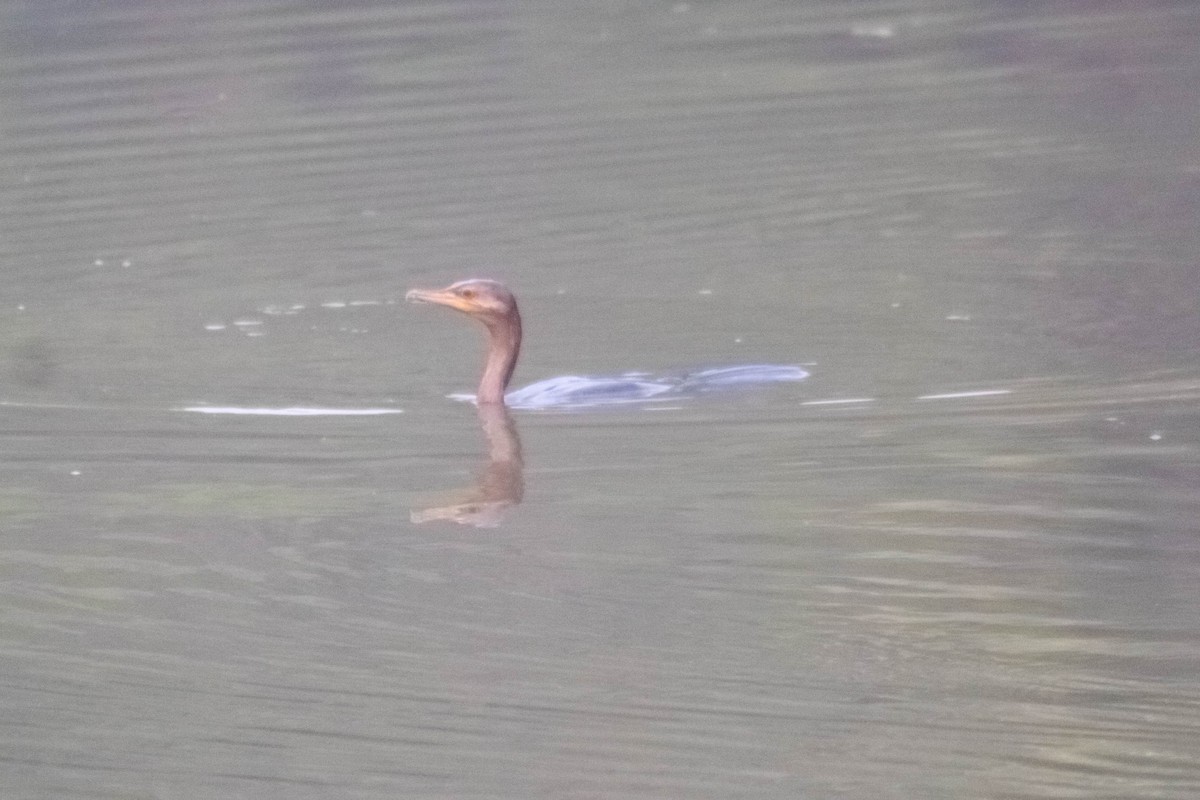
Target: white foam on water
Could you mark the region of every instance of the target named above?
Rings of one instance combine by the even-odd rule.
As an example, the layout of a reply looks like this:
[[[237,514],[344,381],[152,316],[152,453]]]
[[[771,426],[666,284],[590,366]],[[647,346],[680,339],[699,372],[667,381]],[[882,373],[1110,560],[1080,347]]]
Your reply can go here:
[[[1004,395],[1011,394],[1013,390],[1005,389],[996,389],[994,390],[984,390],[937,394],[932,394],[919,396],[915,399],[921,401],[928,400],[954,399]]]
[[[852,404],[862,404],[876,402],[875,398],[848,398],[844,399],[813,400],[801,402],[801,405],[808,406],[841,405]]]
[[[333,408],[311,407],[249,407],[227,406],[191,406],[175,409],[179,411],[216,415],[269,416],[301,417],[320,416],[372,416],[404,413],[401,409],[387,408]]]

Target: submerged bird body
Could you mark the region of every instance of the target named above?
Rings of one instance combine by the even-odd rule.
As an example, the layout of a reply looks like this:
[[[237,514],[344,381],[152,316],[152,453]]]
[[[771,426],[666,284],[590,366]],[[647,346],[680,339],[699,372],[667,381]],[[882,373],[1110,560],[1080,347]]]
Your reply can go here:
[[[800,381],[809,375],[804,369],[790,365],[742,365],[704,370],[672,378],[658,378],[645,373],[629,373],[614,377],[565,376],[544,380],[505,394],[519,355],[522,336],[521,319],[515,297],[503,284],[492,280],[469,279],[440,290],[410,290],[406,296],[407,301],[444,305],[466,314],[484,324],[488,342],[487,354],[477,394],[473,399],[479,405],[498,404],[520,409],[581,408],[675,400],[696,394],[745,385]]]

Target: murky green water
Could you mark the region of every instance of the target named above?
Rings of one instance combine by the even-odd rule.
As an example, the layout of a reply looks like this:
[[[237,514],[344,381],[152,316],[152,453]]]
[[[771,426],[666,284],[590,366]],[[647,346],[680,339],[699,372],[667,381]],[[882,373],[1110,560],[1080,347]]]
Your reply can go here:
[[[1200,791],[1200,367],[1200,233],[1200,14],[1187,3],[429,4],[4,4],[0,96],[0,571],[0,794],[15,798],[771,797],[1192,798]],[[516,380],[763,362],[812,364],[807,382],[651,409],[487,419],[444,395],[473,389],[481,342],[464,319],[399,304],[405,290],[473,275],[503,278],[520,294],[528,342]],[[374,416],[204,415],[190,407],[402,411]]]

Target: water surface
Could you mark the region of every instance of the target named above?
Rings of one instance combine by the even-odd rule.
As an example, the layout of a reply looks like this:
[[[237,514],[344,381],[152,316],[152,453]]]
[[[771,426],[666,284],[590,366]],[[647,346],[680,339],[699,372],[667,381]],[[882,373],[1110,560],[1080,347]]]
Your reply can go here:
[[[338,9],[288,3],[3,4],[0,160],[0,442],[2,794],[13,797],[712,797],[1194,797],[1200,789],[1200,540],[1200,395],[1197,236],[1200,16],[1189,3],[961,3],[666,4],[366,3]],[[408,289],[475,275],[503,279],[519,293],[528,337],[517,385],[563,374],[673,373],[727,364],[804,364],[807,381],[649,410],[514,414],[510,428],[446,397],[475,386],[479,332],[452,315],[420,314],[396,302]]]

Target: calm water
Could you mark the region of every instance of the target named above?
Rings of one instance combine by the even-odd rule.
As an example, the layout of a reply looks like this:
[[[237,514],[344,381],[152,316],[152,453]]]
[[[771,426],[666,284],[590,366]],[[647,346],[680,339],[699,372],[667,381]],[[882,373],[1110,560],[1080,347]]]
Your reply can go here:
[[[1193,798],[1200,793],[1200,138],[1200,13],[1191,2],[903,2],[883,3],[0,3],[0,38],[0,402],[0,793],[6,798]],[[404,290],[474,275],[505,279],[521,297],[528,342],[518,384],[562,374],[689,369],[729,363],[800,363],[814,374],[804,383],[647,410],[483,418],[445,395],[474,388],[479,332],[449,312],[403,306]],[[184,408],[291,408],[402,412],[362,416],[204,415]]]

